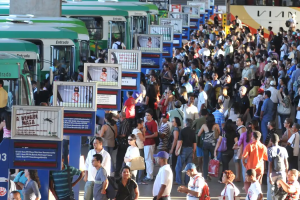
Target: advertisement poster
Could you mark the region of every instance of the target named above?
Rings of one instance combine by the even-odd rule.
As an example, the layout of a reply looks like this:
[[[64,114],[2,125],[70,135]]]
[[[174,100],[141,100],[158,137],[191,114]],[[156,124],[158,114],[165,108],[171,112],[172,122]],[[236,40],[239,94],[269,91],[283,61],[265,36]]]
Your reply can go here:
[[[214,8],[214,14],[226,14],[226,6],[222,6],[216,5]]]
[[[191,16],[187,13],[183,13],[169,12],[168,15],[169,18],[182,19],[183,27],[189,27],[190,17]]]
[[[190,17],[193,18],[199,18],[200,16],[200,6],[194,6],[188,5],[190,6],[182,6],[182,12],[188,14],[190,14]]]
[[[200,6],[200,14],[205,14],[205,10],[208,9],[209,9],[209,0],[202,0],[200,1],[187,1],[187,5],[194,6]]]
[[[182,32],[182,19],[168,18],[160,18],[159,21],[159,25],[169,25],[173,26],[173,33],[176,34],[181,34]]]
[[[141,70],[141,51],[137,50],[128,50],[112,49],[108,49],[108,62],[112,64],[121,64],[122,68],[122,72],[140,72]]]
[[[43,140],[62,140],[62,136],[63,116],[63,108],[55,107],[44,108],[31,106],[13,106],[12,123],[12,139],[31,139],[38,140],[36,139]]]
[[[97,86],[96,88],[96,83],[74,82],[65,82],[55,81],[53,87],[53,105],[57,106],[64,107],[65,110],[71,110],[92,111],[96,111],[96,106],[94,105],[96,92]]]
[[[169,12],[181,12],[181,5],[179,4],[170,4],[169,7]]]
[[[96,82],[98,88],[110,88],[121,89],[121,64],[112,64],[92,63],[85,63],[84,66],[84,82]]]
[[[135,45],[136,43],[136,48],[137,50],[141,50],[143,52],[161,52],[162,50],[162,35],[150,35],[140,34],[136,34],[135,41],[136,39]]]
[[[163,42],[172,42],[173,40],[173,26],[169,26],[153,25],[149,25],[149,34],[159,34],[163,36]]]

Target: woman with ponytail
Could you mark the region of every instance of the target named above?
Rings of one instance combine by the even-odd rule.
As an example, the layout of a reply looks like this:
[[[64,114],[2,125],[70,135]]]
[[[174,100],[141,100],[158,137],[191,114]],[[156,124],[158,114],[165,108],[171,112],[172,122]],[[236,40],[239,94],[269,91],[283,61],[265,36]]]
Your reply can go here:
[[[132,134],[128,136],[128,144],[130,145],[127,149],[124,159],[125,164],[130,167],[131,167],[131,163],[132,159],[139,157],[140,157],[139,147],[138,149],[136,141],[136,135]],[[136,179],[137,171],[138,170],[134,170],[132,171],[133,179]]]

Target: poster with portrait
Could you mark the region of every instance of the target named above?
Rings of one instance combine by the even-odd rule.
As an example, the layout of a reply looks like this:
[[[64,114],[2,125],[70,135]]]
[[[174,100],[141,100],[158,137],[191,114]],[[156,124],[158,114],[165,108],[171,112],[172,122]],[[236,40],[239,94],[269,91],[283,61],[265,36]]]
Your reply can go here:
[[[192,6],[200,6],[200,14],[205,14],[205,10],[209,9],[209,0],[203,0],[199,1],[187,1],[187,5]]]
[[[181,4],[169,4],[169,12],[181,12]]]
[[[139,50],[131,50],[113,49],[108,49],[108,63],[115,64],[121,64],[122,66],[122,72],[141,72],[141,51]]]
[[[216,5],[214,8],[214,14],[226,14],[226,6],[224,6]]]
[[[140,50],[143,52],[162,52],[163,48],[163,35],[141,34],[135,34],[135,48],[136,50]]]
[[[159,25],[169,25],[173,26],[173,33],[176,34],[182,34],[182,28],[183,26],[182,19],[170,18],[159,18]]]
[[[72,82],[65,82],[55,81],[53,87],[53,105],[55,106],[64,107],[66,111],[67,110],[93,111],[97,110],[95,104],[96,100],[96,83],[92,83]]]
[[[97,84],[97,88],[106,88],[117,89],[121,89],[121,84],[122,68],[121,64],[113,64],[93,63],[85,63],[84,66],[84,82],[96,82]]]
[[[168,18],[182,19],[182,26],[185,27],[189,27],[190,25],[190,14],[186,13],[185,13],[169,12],[168,14]]]
[[[163,42],[173,42],[173,26],[168,26],[164,25],[166,26],[158,25],[149,25],[149,34],[158,34],[163,35]]]

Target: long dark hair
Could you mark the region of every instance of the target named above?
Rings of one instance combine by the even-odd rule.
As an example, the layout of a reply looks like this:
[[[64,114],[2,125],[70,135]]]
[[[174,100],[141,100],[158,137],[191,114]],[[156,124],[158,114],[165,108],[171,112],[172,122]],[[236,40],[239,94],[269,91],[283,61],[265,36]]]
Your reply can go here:
[[[215,124],[215,118],[213,114],[209,114],[206,119],[206,124],[210,132],[212,129]]]
[[[233,123],[231,119],[228,119],[225,123],[224,128],[223,129],[226,134],[227,135],[231,135],[229,134],[235,133],[235,130],[232,125]]]
[[[110,125],[114,126],[116,124],[115,120],[111,119],[113,118],[113,114],[111,113],[105,113],[105,118],[109,123]]]
[[[37,171],[38,170],[28,170],[30,178],[37,183],[39,189],[40,187],[41,189],[41,186]]]
[[[181,126],[181,122],[179,118],[178,117],[174,117],[174,119],[177,125],[177,127],[180,127]]]
[[[236,101],[233,105],[234,110],[234,114],[240,114],[240,109],[238,101],[237,103]]]
[[[246,141],[247,143],[250,142],[252,135],[252,127],[249,127],[249,124],[247,127],[247,136]]]

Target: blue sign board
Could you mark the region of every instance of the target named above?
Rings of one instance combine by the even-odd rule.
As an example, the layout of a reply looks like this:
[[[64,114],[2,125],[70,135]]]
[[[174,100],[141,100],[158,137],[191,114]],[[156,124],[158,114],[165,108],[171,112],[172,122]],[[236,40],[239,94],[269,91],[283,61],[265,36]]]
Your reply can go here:
[[[14,148],[14,160],[17,161],[22,161],[27,160],[25,161],[42,162],[55,162],[57,158],[57,150],[55,149],[40,149],[22,148]]]
[[[182,39],[189,40],[190,40],[190,27],[183,27],[182,32]]]
[[[163,45],[163,57],[172,57],[173,55],[173,43],[168,42],[164,42]]]
[[[153,69],[157,70],[161,69],[162,65],[163,58],[162,53],[142,53],[142,66],[141,73],[142,71],[145,75],[147,70],[148,69]]]
[[[68,135],[85,136],[94,136],[95,130],[95,126],[96,112],[90,111],[64,111],[64,130],[63,128],[64,135]]]
[[[182,47],[182,34],[174,34],[173,41],[173,47],[180,48]]]
[[[199,18],[190,18],[190,29],[193,30],[198,30],[199,28],[201,19]]]
[[[98,114],[99,110],[120,110],[121,108],[121,90],[115,89],[108,89],[98,88],[97,93],[97,112]]]
[[[123,72],[122,75],[122,88],[121,88],[124,92],[124,90],[135,91],[139,91],[140,85],[140,77],[141,73],[139,72]]]

